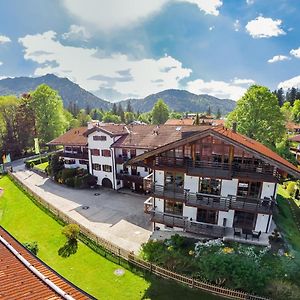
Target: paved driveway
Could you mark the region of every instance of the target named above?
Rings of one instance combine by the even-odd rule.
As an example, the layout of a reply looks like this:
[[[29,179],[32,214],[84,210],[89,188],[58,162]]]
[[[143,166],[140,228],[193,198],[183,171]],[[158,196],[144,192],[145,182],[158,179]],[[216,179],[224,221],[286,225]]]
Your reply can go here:
[[[15,175],[26,185],[45,200],[77,221],[99,236],[106,239],[123,248],[137,253],[140,248],[140,245],[148,240],[151,234],[151,224],[149,220],[149,216],[144,214],[143,209],[143,203],[147,197],[130,192],[119,192],[103,188],[95,190],[80,190],[68,188],[62,185],[57,184],[48,178],[44,178],[29,170],[25,170],[22,164],[14,166]],[[88,209],[84,208],[88,205]]]

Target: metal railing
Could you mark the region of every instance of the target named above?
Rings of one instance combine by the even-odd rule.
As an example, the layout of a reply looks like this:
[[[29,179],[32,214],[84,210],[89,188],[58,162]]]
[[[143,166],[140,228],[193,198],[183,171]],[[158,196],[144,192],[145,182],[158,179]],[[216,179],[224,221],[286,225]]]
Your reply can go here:
[[[77,159],[83,159],[88,160],[88,153],[77,153],[61,152],[60,155],[62,157],[72,158]]]

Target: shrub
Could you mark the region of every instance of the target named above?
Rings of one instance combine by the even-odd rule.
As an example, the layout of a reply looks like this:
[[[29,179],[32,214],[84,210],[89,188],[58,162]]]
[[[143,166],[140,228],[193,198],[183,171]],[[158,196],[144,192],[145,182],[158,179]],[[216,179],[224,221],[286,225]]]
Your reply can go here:
[[[281,280],[277,280],[270,282],[266,290],[268,294],[268,296],[275,300],[280,300],[285,299],[296,300],[300,299],[300,290],[298,286],[289,282]]]
[[[290,196],[293,196],[295,192],[295,189],[296,183],[292,181],[288,183],[287,187],[287,191]]]
[[[61,177],[63,184],[67,178],[74,178],[72,177],[76,176],[76,174],[77,170],[72,168],[66,168],[62,170]]]
[[[49,160],[48,156],[44,156],[46,157],[37,158],[25,161],[25,166],[27,169],[31,169],[36,165],[47,162]]]
[[[68,224],[70,225],[66,225],[62,230],[62,234],[65,235],[68,240],[68,241],[72,241],[77,240],[80,232],[80,229],[78,225],[76,224]]]
[[[38,246],[37,242],[27,242],[22,245],[35,255],[37,255],[39,249]]]
[[[63,179],[60,179],[61,183],[65,183],[67,186],[71,187],[75,187],[75,183],[76,177],[69,177],[71,178],[66,178],[64,182]]]

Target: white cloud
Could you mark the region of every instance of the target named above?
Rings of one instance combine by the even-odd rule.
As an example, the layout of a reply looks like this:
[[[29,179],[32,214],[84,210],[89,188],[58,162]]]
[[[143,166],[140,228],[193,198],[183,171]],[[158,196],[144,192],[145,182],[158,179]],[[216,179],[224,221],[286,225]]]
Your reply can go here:
[[[210,28],[209,26],[209,31],[212,31],[215,27],[216,26],[211,26]]]
[[[246,0],[246,2],[249,6],[250,5],[254,4],[255,0]]]
[[[300,58],[300,48],[296,49],[292,49],[290,52],[290,54],[297,58]]]
[[[233,84],[238,85],[250,85],[255,84],[255,81],[251,79],[245,79],[235,78],[234,77]]]
[[[184,2],[188,2],[194,4],[196,4],[200,10],[204,12],[206,14],[217,16],[219,15],[219,10],[218,10],[222,5],[223,4],[221,0],[180,0],[178,1]]]
[[[73,40],[81,40],[86,41],[91,38],[91,34],[87,31],[85,27],[73,24],[73,25],[70,26],[69,32],[64,33],[62,36],[64,39]]]
[[[197,5],[199,9],[205,13],[217,16],[219,12],[218,8],[222,5],[222,0],[144,0],[98,0],[64,0],[64,4],[68,11],[84,23],[88,25],[92,25],[92,29],[97,29],[103,31],[119,29],[127,26],[134,25],[139,22],[160,11],[166,3],[171,3],[175,1],[180,2],[185,2]]]
[[[260,16],[255,19],[248,22],[246,26],[246,29],[249,34],[254,38],[268,38],[272,37],[286,34],[282,28],[280,27],[283,21],[279,19],[275,20],[271,19],[273,18],[267,18]]]
[[[233,24],[234,28],[234,29],[237,33],[240,29],[240,22],[237,18],[237,20],[235,20],[234,25]]]
[[[281,82],[278,84],[278,88],[288,89],[293,87],[298,88],[300,88],[300,75],[295,77],[294,77],[285,81]]]
[[[2,35],[0,35],[0,44],[8,43],[12,41],[11,40],[9,37]]]
[[[193,93],[198,94],[208,94],[219,98],[228,99],[238,100],[239,99],[243,96],[247,89],[244,87],[237,84],[224,82],[225,81],[217,81],[213,80],[209,81],[205,81],[201,79],[196,79],[198,80],[191,81],[187,83],[187,90]],[[235,80],[238,81],[237,77]]]
[[[268,63],[273,63],[281,61],[290,60],[291,58],[287,56],[283,55],[277,55],[273,56],[270,60],[269,58]]]
[[[133,95],[140,97],[166,89],[180,87],[180,81],[184,78],[189,77],[191,70],[183,67],[181,62],[170,56],[166,56],[158,59],[147,58],[139,60],[131,60],[126,54],[115,53],[108,56],[101,55],[97,58],[97,53],[102,50],[91,48],[83,48],[63,45],[57,38],[56,33],[51,30],[42,34],[32,35],[28,35],[19,39],[25,50],[24,58],[38,63],[39,67],[35,70],[34,75],[39,76],[48,73],[52,73],[63,77],[67,77],[79,84],[86,89],[92,91],[97,91],[102,88],[105,89],[114,89],[115,91],[124,95]]]
[[[3,62],[0,61],[0,66],[3,65]]]

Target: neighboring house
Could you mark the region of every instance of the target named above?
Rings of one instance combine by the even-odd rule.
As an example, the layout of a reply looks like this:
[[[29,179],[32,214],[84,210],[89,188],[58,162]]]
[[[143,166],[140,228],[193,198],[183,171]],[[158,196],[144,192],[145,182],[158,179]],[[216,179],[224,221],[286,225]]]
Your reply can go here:
[[[300,124],[298,124],[294,122],[287,122],[286,124],[286,128],[288,132],[288,133],[292,134],[296,134],[298,133],[299,135],[300,131]]]
[[[296,167],[260,143],[223,127],[201,126],[195,131],[181,131],[181,137],[164,145],[129,160],[127,164],[133,166],[146,166],[154,172],[144,179],[144,188],[150,192],[152,197],[146,208],[151,214],[151,218],[154,224],[154,228],[179,230],[216,237],[224,237],[225,229],[235,227],[268,233],[270,230],[278,183],[289,175],[296,178],[300,178],[300,172]],[[197,127],[192,125],[190,129]]]
[[[61,299],[95,299],[65,279],[45,264],[25,248],[6,231],[0,226],[0,299],[50,299],[54,300]]]
[[[212,119],[212,117],[211,116],[207,117],[205,115],[201,115],[200,117],[199,115],[199,125],[204,125],[209,126],[207,125],[214,126],[220,126],[220,125],[224,126],[224,122],[225,123],[223,119]],[[195,125],[195,122],[196,118],[188,118],[184,119],[170,119],[165,122],[165,125],[173,125],[180,126],[191,125]]]
[[[294,136],[289,138],[289,141],[296,143],[297,143],[297,147],[290,147],[290,149],[291,153],[295,155],[295,157],[299,164],[300,160],[300,135],[296,135]]]
[[[165,123],[165,125],[174,125],[178,126],[187,125],[194,125],[195,120],[192,118],[188,118],[184,119],[168,119]]]

